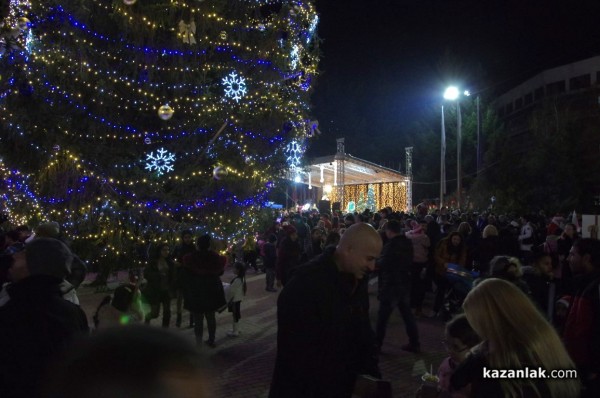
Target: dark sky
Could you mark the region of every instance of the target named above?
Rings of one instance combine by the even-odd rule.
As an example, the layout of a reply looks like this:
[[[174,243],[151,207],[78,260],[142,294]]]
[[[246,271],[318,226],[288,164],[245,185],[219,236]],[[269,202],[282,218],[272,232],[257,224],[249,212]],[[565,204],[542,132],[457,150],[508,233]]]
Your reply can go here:
[[[317,9],[320,15],[319,35],[323,39],[321,69],[312,100],[322,135],[311,142],[308,157],[335,153],[335,138],[346,136],[346,152],[382,164],[401,160],[404,145],[411,141],[406,132],[416,121],[434,117],[433,109],[441,104],[443,90],[448,84],[454,83],[490,99],[541,70],[600,54],[600,0],[594,0],[504,0],[317,0]]]

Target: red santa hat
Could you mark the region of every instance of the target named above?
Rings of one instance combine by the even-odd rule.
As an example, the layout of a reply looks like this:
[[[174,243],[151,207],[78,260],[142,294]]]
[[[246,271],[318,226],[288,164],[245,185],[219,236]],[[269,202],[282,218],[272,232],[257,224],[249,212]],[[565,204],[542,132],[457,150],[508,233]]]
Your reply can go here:
[[[284,225],[282,228],[285,233],[289,236],[290,235],[297,232],[297,229],[292,225]]]
[[[423,232],[423,230],[419,222],[418,222],[414,220],[410,222],[411,228],[411,233],[414,234],[419,234]]]

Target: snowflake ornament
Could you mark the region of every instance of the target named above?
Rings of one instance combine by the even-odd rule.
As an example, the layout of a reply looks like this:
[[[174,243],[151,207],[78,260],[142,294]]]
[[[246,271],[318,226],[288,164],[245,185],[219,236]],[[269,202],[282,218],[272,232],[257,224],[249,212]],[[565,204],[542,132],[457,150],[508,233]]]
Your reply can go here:
[[[297,141],[293,139],[286,147],[285,152],[286,156],[286,160],[291,169],[295,169],[300,165],[302,156],[304,151],[302,145]]]
[[[247,90],[245,80],[242,76],[238,76],[236,72],[229,73],[229,75],[222,79],[222,81],[225,87],[225,96],[233,99],[237,102],[246,94]]]
[[[164,173],[174,171],[173,163],[175,159],[175,155],[168,152],[165,148],[161,148],[157,150],[156,155],[152,152],[146,156],[146,169],[150,171],[156,171],[158,176],[160,176]]]

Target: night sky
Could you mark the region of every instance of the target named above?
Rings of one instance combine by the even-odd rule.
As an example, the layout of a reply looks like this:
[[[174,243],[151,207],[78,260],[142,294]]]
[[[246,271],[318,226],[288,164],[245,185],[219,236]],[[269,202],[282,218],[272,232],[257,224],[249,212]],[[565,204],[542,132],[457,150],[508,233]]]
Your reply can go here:
[[[412,144],[407,132],[413,123],[438,118],[444,88],[452,83],[490,99],[544,69],[600,54],[600,0],[555,1],[521,0],[317,0],[317,9],[320,15],[319,35],[322,39],[321,74],[318,79],[312,99],[314,116],[319,120],[322,135],[311,141],[307,157],[334,154],[336,137],[346,137],[346,152],[365,159],[396,168],[403,157],[404,147]]]

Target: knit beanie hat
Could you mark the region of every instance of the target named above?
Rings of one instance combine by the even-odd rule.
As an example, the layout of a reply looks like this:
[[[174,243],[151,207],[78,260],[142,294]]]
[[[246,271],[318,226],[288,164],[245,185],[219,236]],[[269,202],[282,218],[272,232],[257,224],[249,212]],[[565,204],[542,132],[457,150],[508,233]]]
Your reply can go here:
[[[64,243],[57,239],[51,238],[36,238],[25,246],[26,259],[27,267],[31,275],[45,275],[54,277],[61,281],[70,273],[73,256],[70,250]]]

